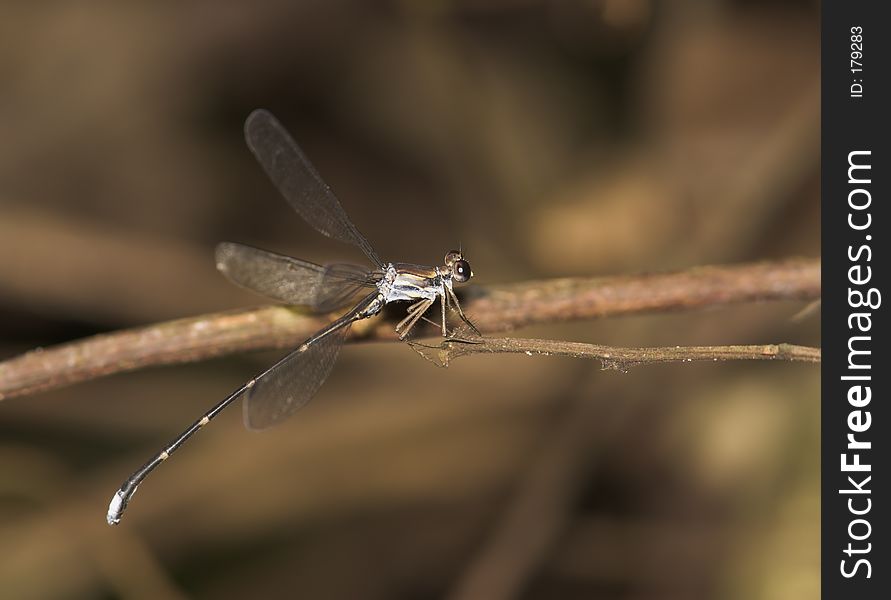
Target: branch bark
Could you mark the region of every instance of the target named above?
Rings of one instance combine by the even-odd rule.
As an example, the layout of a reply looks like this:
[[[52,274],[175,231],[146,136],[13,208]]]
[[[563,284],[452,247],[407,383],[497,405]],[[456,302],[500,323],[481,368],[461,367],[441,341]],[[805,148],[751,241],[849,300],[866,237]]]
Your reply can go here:
[[[487,287],[471,286],[465,290],[462,304],[482,332],[496,332],[541,323],[643,313],[675,311],[745,302],[779,300],[817,300],[820,296],[820,262],[816,259],[796,259],[736,266],[700,267],[674,273],[592,278],[565,278]],[[265,306],[188,318],[95,336],[46,349],[38,349],[0,363],[0,399],[52,389],[106,375],[156,365],[190,362],[238,352],[293,346],[328,322],[328,318],[308,316],[290,307]],[[355,324],[351,337],[372,340],[396,340],[392,324],[376,318]]]
[[[708,346],[627,348],[554,340],[463,336],[442,340],[439,344],[431,345],[412,343],[412,347],[437,365],[447,367],[454,358],[475,354],[505,353],[535,355],[551,355],[600,360],[603,368],[625,372],[638,365],[677,362],[744,360],[779,360],[820,363],[822,351],[818,348],[786,344]]]

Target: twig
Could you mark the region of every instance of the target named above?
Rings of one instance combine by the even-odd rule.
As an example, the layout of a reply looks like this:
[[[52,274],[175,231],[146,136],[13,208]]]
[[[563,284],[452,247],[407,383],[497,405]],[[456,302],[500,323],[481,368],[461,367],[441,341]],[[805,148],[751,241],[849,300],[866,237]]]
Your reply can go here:
[[[700,267],[675,273],[595,278],[572,278],[528,282],[510,285],[467,288],[463,304],[482,332],[503,331],[531,324],[651,312],[677,311],[742,302],[773,300],[814,300],[820,297],[820,261],[815,259],[794,259],[785,261],[721,267]],[[293,346],[328,321],[324,318],[304,316],[292,308],[268,306],[206,315],[100,335],[46,349],[39,349],[0,363],[0,399],[55,388],[117,372],[132,370],[147,366],[190,362],[237,352]],[[354,327],[354,337],[378,340],[396,340],[392,325],[379,320]]]
[[[514,338],[497,338],[462,335],[446,339],[435,345],[412,343],[413,347],[426,358],[442,366],[447,366],[456,358],[473,354],[490,353],[521,353],[529,355],[556,355],[600,360],[604,369],[626,371],[635,366],[647,364],[678,362],[744,360],[780,360],[818,363],[821,359],[821,350],[817,348],[787,344],[667,347],[627,348],[554,340]]]
[[[642,313],[684,310],[735,303],[768,300],[815,300],[821,296],[820,261],[816,259],[792,259],[783,261],[733,266],[706,266],[673,273],[591,278],[558,279],[494,287],[474,300],[472,307],[475,323],[484,331],[502,331],[538,323]]]

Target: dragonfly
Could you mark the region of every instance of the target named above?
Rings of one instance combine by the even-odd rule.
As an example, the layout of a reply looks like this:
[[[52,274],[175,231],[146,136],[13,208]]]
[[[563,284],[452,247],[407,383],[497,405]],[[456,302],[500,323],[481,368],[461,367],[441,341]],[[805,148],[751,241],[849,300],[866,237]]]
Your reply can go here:
[[[348,264],[321,265],[237,243],[220,243],[215,252],[217,268],[234,283],[285,304],[305,306],[317,313],[329,313],[349,305],[365,290],[366,294],[350,310],[312,335],[291,352],[268,369],[247,382],[209,410],[130,476],[113,496],[107,512],[107,524],[117,525],[138,487],[154,469],[164,462],[189,439],[237,399],[243,398],[244,422],[249,430],[262,430],[279,423],[307,404],[316,394],[329,375],[352,323],[375,316],[390,302],[411,302],[406,315],[395,327],[400,339],[404,340],[437,300],[441,303],[441,318],[437,324],[448,338],[447,313],[455,312],[475,333],[480,333],[462,310],[453,286],[469,281],[474,273],[460,250],[448,251],[441,266],[427,266],[408,263],[384,262],[347,215],[336,196],[279,121],[268,111],[259,109],[252,112],[245,123],[245,136],[248,146],[283,197],[306,222],[324,236],[359,247],[372,264],[372,268]]]

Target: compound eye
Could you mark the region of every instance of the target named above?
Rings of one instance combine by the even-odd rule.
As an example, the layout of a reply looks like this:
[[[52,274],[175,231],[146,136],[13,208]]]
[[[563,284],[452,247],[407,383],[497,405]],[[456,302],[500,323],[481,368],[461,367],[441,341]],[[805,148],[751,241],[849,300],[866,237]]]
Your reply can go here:
[[[472,276],[472,271],[470,265],[466,260],[461,259],[456,261],[453,266],[453,280],[459,283],[463,283],[469,280]]]
[[[454,263],[462,258],[461,252],[455,250],[451,250],[445,255],[444,262],[447,265],[452,266]]]

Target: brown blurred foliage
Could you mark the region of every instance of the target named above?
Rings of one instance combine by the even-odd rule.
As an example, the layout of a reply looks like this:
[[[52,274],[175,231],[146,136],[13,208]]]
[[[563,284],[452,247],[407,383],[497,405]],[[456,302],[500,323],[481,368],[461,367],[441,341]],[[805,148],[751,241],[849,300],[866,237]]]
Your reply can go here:
[[[3,3],[0,7],[0,347],[2,357],[94,333],[263,301],[232,286],[213,269],[213,245],[235,240],[318,261],[360,259],[356,252],[312,232],[279,198],[242,142],[241,122],[253,108],[267,107],[289,128],[360,227],[386,259],[432,263],[460,243],[481,282],[632,272],[819,253],[819,28],[816,2],[664,2],[617,0],[378,2],[308,0],[304,2]],[[223,415],[147,482],[118,529],[104,525],[106,502],[125,476],[213,403],[275,359],[274,352],[117,376],[55,392],[0,402],[0,593],[3,597],[612,598],[814,598],[819,592],[819,372],[814,366],[771,363],[649,367],[623,375],[565,359],[496,356],[467,359],[446,370],[433,368],[401,344],[349,347],[312,407],[262,436],[243,431],[237,409]],[[782,304],[540,327],[523,334],[627,346],[786,342],[820,345],[816,318],[793,319],[801,305]]]

